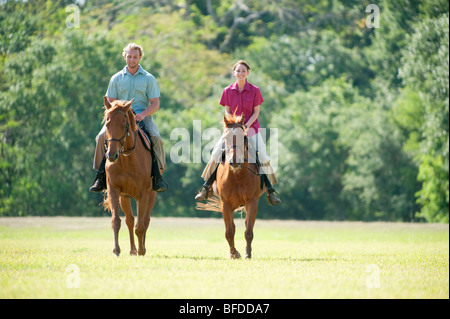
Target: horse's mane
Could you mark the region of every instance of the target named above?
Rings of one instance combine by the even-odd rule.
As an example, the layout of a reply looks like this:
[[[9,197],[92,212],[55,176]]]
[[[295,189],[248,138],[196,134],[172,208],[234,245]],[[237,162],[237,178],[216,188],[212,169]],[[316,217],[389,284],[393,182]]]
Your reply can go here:
[[[226,127],[229,125],[239,123],[243,125],[245,120],[245,115],[243,112],[241,115],[237,116],[235,110],[234,114],[224,114],[223,121],[224,127]]]
[[[124,112],[124,104],[129,101],[120,100],[116,100],[111,103],[111,108],[107,109],[109,108],[103,107],[105,108],[104,115],[102,122],[103,123],[107,122],[106,121],[107,116],[115,111],[119,110],[123,112]],[[127,110],[127,114],[130,120],[130,128],[133,132],[137,130],[137,127],[135,117],[131,107]]]

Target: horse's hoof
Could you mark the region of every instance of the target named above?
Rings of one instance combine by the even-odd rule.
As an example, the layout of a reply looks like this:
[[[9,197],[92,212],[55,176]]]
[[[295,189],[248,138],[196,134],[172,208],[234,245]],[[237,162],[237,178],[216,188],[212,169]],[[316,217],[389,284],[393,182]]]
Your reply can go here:
[[[230,253],[230,258],[233,259],[240,259],[241,257],[240,253],[238,251],[234,251],[236,252]]]
[[[114,248],[113,251],[114,254],[117,258],[120,254],[120,248]]]
[[[131,249],[130,252],[131,257],[132,256],[136,256],[137,254],[137,250],[135,249]]]
[[[245,259],[251,259],[251,255],[247,255],[246,254]]]

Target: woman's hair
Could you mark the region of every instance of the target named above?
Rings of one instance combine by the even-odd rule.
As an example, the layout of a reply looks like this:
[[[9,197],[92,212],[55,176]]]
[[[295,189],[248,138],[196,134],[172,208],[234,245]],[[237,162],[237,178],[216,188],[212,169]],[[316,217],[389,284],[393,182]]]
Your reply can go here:
[[[144,52],[142,47],[134,43],[130,43],[125,47],[123,49],[123,53],[122,53],[124,57],[125,57],[129,49],[130,50],[138,50],[140,54],[141,58],[142,57],[144,56]]]
[[[250,67],[248,63],[247,62],[243,60],[239,60],[233,67],[233,72],[235,71],[238,66],[242,64],[243,65],[247,68],[247,71],[250,71]]]

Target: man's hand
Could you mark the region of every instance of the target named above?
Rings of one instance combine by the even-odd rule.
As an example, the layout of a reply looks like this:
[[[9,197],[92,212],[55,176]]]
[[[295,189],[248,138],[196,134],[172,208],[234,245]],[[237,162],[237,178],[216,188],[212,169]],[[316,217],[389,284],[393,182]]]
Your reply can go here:
[[[146,116],[145,113],[147,112],[143,111],[145,112],[142,112],[138,114],[135,115],[135,120],[138,122],[142,121]]]
[[[142,121],[144,118],[153,114],[157,111],[159,110],[160,104],[159,98],[155,98],[153,99],[149,99],[149,104],[150,104],[144,111],[140,113],[135,115],[135,118],[137,122]]]

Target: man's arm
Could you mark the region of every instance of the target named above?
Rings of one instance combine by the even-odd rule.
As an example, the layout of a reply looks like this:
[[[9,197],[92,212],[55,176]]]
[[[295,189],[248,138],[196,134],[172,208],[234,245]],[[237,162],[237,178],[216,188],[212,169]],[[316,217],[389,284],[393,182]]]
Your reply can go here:
[[[150,104],[149,105],[144,111],[136,115],[136,121],[141,121],[146,117],[151,115],[158,111],[160,107],[160,101],[158,96],[157,98],[155,98],[149,99]]]

